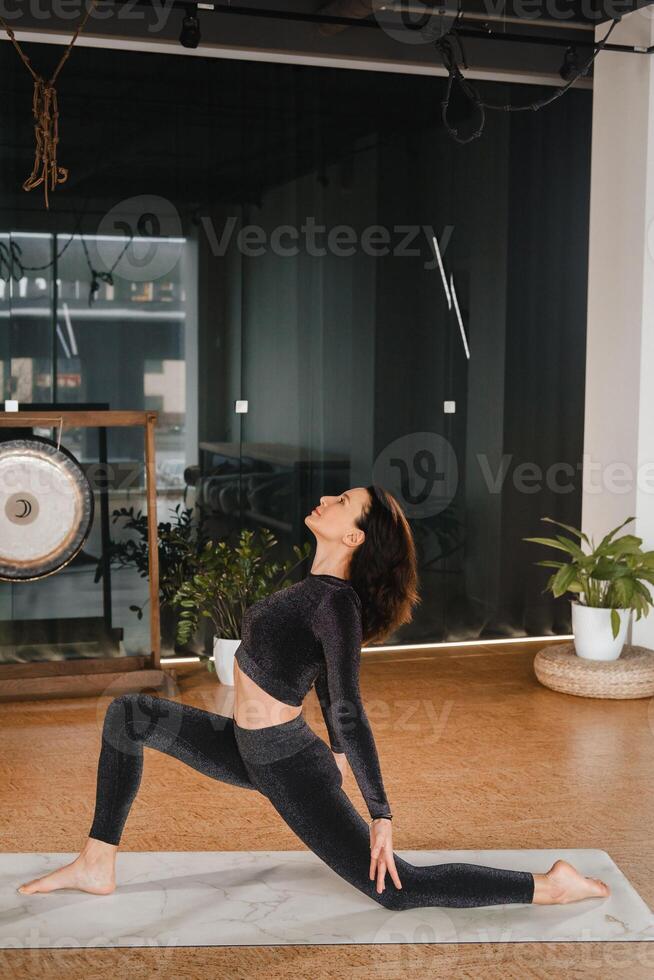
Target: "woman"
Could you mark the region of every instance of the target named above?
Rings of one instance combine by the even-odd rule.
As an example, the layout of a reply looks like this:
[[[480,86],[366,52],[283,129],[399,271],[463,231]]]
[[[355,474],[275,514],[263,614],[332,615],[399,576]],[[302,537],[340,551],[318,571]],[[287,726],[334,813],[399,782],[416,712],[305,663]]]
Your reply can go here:
[[[429,906],[469,907],[510,903],[561,904],[610,894],[605,882],[583,876],[564,860],[556,861],[546,875],[460,863],[416,867],[393,853],[391,810],[386,796],[373,737],[359,693],[361,643],[384,638],[412,618],[412,609],[418,602],[415,546],[408,523],[395,497],[376,485],[353,488],[338,496],[326,496],[304,521],[318,540],[311,573],[302,581],[264,598],[247,610],[236,656],[234,718],[230,718],[146,694],[125,694],[112,700],[105,716],[93,822],[83,850],[72,863],[18,888],[23,895],[66,887],[107,895],[115,889],[115,856],[127,817],[141,780],[144,745],[161,750],[213,778],[263,793],[300,839],[339,875],[385,908],[397,910]],[[314,682],[330,739],[330,747],[308,727],[301,712],[303,701]],[[341,788],[348,759],[371,816],[369,827]]]

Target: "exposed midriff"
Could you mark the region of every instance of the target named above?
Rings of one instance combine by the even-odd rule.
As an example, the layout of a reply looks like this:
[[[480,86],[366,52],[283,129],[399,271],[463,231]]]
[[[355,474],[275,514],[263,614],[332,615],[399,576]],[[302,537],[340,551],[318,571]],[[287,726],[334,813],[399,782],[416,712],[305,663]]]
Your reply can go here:
[[[302,706],[289,705],[275,698],[266,692],[249,677],[240,670],[237,660],[234,664],[234,719],[241,728],[257,729],[288,722],[302,713]]]

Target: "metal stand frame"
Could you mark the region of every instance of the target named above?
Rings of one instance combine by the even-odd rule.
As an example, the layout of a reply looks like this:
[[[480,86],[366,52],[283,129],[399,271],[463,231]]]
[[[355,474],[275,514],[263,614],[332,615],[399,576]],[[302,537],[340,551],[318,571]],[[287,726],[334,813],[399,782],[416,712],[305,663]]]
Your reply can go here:
[[[132,656],[124,658],[99,658],[18,664],[0,664],[0,701],[33,699],[109,693],[113,695],[148,688],[172,690],[175,685],[175,674],[160,669],[161,643],[159,592],[159,566],[156,501],[155,428],[159,414],[154,411],[92,410],[56,410],[57,421],[78,428],[98,427],[102,433],[109,427],[143,426],[144,430],[145,472],[147,507],[150,610],[150,656]],[[53,409],[48,411],[0,412],[0,427],[21,427],[25,421],[47,425],[53,421]]]

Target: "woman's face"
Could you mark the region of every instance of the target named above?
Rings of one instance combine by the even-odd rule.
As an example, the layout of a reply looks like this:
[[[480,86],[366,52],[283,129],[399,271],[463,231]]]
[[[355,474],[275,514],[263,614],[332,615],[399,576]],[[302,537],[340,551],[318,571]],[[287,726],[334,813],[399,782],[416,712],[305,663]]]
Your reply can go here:
[[[359,487],[347,490],[336,496],[321,496],[319,505],[305,518],[305,523],[316,536],[329,541],[341,541],[346,535],[351,534],[351,543],[359,543],[363,533],[355,524],[356,519],[361,516],[370,503],[370,497],[366,488]]]

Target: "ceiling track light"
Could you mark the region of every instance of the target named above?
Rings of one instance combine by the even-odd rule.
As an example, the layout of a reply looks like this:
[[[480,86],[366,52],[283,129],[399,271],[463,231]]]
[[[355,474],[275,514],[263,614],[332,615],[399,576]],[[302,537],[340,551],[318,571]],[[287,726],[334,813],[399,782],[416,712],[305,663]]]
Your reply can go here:
[[[198,14],[198,3],[191,3],[186,7],[186,11],[183,18],[181,31],[179,37],[179,41],[182,46],[193,49],[198,47],[201,39],[201,35]]]

